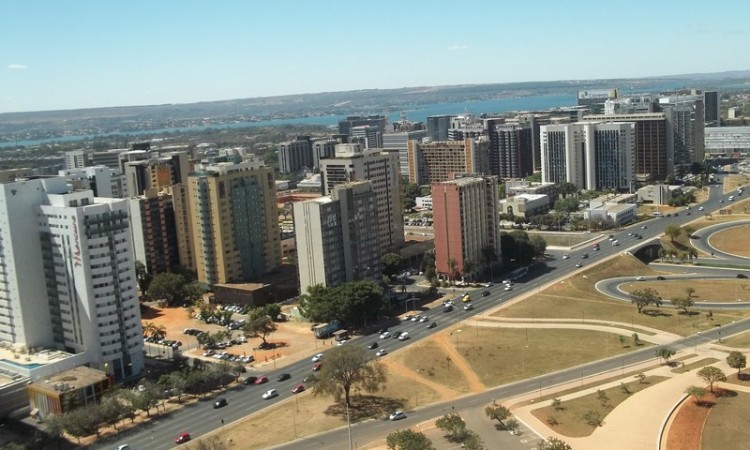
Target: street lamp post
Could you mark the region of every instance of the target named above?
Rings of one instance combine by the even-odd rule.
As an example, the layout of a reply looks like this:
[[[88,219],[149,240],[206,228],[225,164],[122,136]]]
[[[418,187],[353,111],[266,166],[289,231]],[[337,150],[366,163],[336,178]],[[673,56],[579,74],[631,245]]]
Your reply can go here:
[[[345,401],[347,417],[348,436],[349,444],[349,450],[353,450],[353,444],[351,427],[350,416],[349,407],[348,402]]]

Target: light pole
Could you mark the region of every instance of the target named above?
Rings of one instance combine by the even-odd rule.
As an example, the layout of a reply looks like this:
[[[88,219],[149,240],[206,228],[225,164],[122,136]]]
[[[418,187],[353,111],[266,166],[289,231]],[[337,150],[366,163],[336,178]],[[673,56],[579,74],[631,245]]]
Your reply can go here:
[[[348,436],[349,442],[349,450],[353,450],[353,444],[351,427],[350,416],[349,407],[348,402],[345,401],[347,417]]]

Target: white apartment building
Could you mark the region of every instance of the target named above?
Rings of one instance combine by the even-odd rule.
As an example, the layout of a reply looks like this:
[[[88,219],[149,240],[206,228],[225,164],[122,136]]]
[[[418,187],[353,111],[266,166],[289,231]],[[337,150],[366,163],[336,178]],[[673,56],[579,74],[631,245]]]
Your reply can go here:
[[[58,175],[63,176],[77,189],[91,189],[94,193],[94,197],[115,198],[122,198],[125,190],[124,183],[124,177],[117,170],[106,166],[101,165],[82,168],[72,169],[67,169],[58,171]]]
[[[142,329],[126,200],[97,198],[91,190],[73,190],[63,177],[51,177],[0,184],[0,256],[4,264],[0,265],[0,339],[16,347],[36,348],[47,347],[85,355],[85,362],[93,367],[114,375],[118,379],[140,373],[143,369]]]

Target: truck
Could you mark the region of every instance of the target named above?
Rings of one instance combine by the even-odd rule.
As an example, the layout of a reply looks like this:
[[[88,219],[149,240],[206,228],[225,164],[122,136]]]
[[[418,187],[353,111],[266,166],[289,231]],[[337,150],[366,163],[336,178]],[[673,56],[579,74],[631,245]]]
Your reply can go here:
[[[341,321],[335,320],[328,323],[317,326],[313,329],[314,334],[316,338],[323,339],[327,338],[333,335],[333,333],[343,328],[342,327]]]

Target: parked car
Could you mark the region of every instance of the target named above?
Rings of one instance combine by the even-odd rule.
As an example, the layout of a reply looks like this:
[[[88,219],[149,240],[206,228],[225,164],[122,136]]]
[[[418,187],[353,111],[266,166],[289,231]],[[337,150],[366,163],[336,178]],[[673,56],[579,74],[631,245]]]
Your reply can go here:
[[[213,404],[213,408],[216,409],[221,408],[228,405],[226,398],[218,398]]]
[[[407,417],[404,412],[400,411],[396,411],[396,412],[390,414],[389,416],[389,420],[394,421],[404,419]]]
[[[262,396],[263,399],[270,399],[278,396],[278,393],[276,389],[269,389],[269,390],[265,392]]]
[[[305,389],[304,385],[300,384],[296,385],[291,391],[293,394],[297,394],[303,392]]]
[[[177,437],[174,440],[176,444],[179,444],[187,442],[191,440],[191,437],[189,433],[185,432],[183,432]]]

